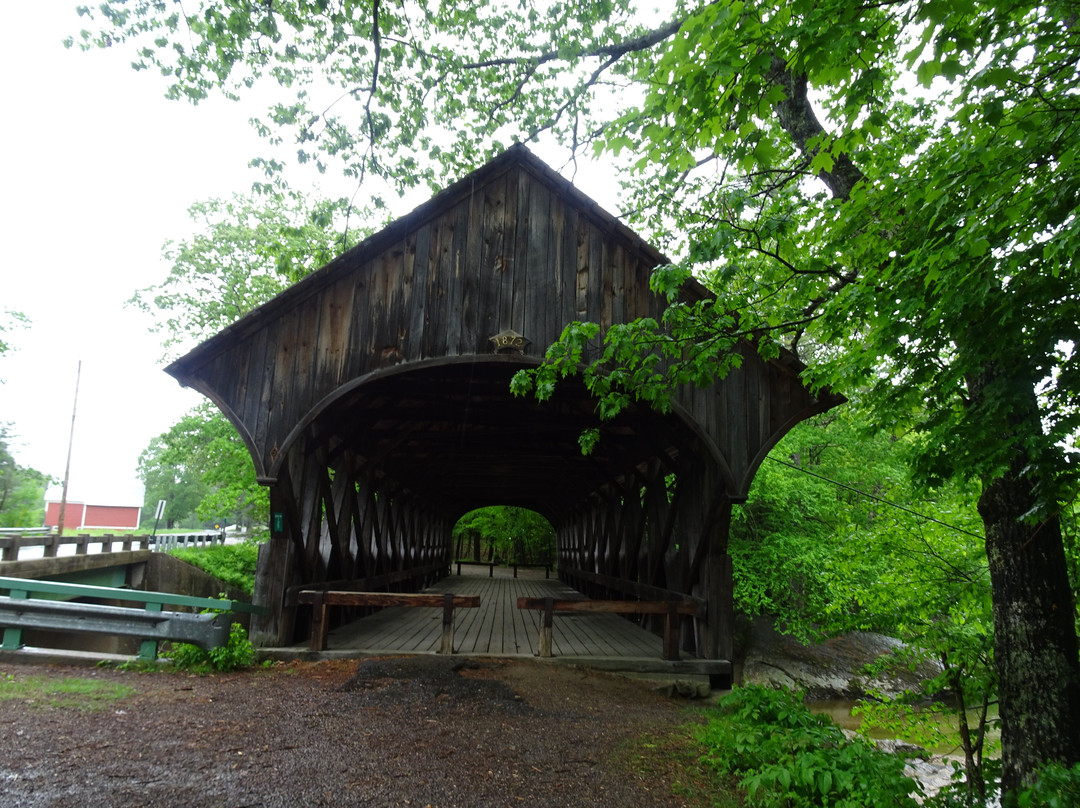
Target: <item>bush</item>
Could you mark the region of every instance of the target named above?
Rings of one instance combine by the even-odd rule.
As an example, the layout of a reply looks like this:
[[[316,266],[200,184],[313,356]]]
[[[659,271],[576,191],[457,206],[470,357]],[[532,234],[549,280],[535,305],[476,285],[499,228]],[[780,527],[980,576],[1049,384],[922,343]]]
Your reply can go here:
[[[1069,768],[1056,764],[1048,766],[1040,771],[1039,778],[1033,786],[1020,792],[1017,796],[1017,804],[1019,808],[1073,808],[1080,805],[1080,763]]]
[[[255,663],[255,650],[249,640],[245,629],[238,623],[232,623],[227,645],[207,651],[196,645],[185,643],[179,643],[172,646],[162,654],[178,669],[204,673],[213,671],[226,672],[249,667]]]
[[[233,545],[213,545],[201,548],[186,548],[170,551],[170,555],[198,567],[207,573],[251,596],[253,592],[258,553],[258,544],[245,542]]]
[[[803,704],[799,693],[753,686],[738,689],[724,699],[707,725],[700,730],[699,739],[708,749],[702,760],[722,775],[735,777],[747,791],[747,805],[756,808],[862,808],[881,806],[917,808],[918,803],[913,795],[921,792],[921,786],[903,774],[904,760],[883,753],[861,739],[850,742],[829,718],[812,714]]]

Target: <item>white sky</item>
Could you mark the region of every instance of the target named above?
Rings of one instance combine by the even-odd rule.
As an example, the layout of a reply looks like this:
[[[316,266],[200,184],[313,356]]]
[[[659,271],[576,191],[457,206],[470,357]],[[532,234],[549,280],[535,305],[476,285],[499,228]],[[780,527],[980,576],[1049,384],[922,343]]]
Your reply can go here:
[[[16,435],[11,448],[18,463],[63,478],[79,360],[82,364],[68,499],[103,504],[142,504],[142,485],[134,475],[138,456],[147,443],[202,399],[198,394],[182,388],[161,370],[159,337],[148,332],[146,316],[123,305],[135,290],[162,281],[168,269],[160,254],[163,241],[192,232],[186,209],[193,201],[247,191],[256,175],[246,167],[248,159],[263,151],[247,120],[253,112],[219,99],[197,107],[163,99],[164,81],[154,75],[132,71],[128,53],[66,51],[61,40],[81,28],[73,0],[41,0],[5,6],[5,25],[11,35],[0,53],[0,103],[5,112],[0,132],[0,237],[0,308],[21,311],[33,321],[28,330],[6,335],[18,349],[0,361],[0,422],[10,422]]]

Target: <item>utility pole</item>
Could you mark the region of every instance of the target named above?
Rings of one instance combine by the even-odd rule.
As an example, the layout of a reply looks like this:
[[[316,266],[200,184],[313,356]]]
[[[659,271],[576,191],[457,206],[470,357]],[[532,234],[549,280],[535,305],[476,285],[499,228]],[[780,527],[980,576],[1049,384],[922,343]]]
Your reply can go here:
[[[77,404],[79,383],[81,376],[81,359],[78,364],[73,407],[68,451],[58,519],[58,523],[57,536],[63,536],[67,498],[71,459]]]

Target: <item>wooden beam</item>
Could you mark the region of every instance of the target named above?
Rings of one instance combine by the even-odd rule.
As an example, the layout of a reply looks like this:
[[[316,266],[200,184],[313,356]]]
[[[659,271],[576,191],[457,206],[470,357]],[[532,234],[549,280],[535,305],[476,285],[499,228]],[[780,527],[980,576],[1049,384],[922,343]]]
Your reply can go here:
[[[377,608],[393,607],[443,608],[443,628],[440,643],[440,653],[453,654],[454,608],[476,608],[480,606],[480,597],[476,595],[391,593],[362,592],[335,590],[303,590],[298,593],[298,603],[310,604],[313,608],[310,647],[311,651],[324,651],[327,647],[329,619],[328,611],[330,606],[347,606]]]

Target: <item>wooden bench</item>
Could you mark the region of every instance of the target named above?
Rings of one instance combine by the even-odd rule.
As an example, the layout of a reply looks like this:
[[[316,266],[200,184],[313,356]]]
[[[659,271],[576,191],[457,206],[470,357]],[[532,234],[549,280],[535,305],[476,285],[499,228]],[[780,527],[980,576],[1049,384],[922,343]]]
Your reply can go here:
[[[517,609],[539,610],[543,612],[540,633],[538,657],[552,657],[552,632],[554,611],[581,613],[612,614],[665,615],[663,647],[663,659],[673,661],[679,660],[678,616],[685,615],[701,616],[705,605],[695,600],[640,601],[618,600],[579,600],[544,598],[522,598],[517,601]]]
[[[454,626],[454,608],[475,608],[480,606],[480,597],[475,595],[387,593],[323,590],[304,590],[298,593],[298,603],[313,605],[310,650],[323,652],[327,647],[327,637],[329,629],[328,610],[330,606],[379,607],[412,607],[443,608],[443,621],[439,654],[453,654]]]

